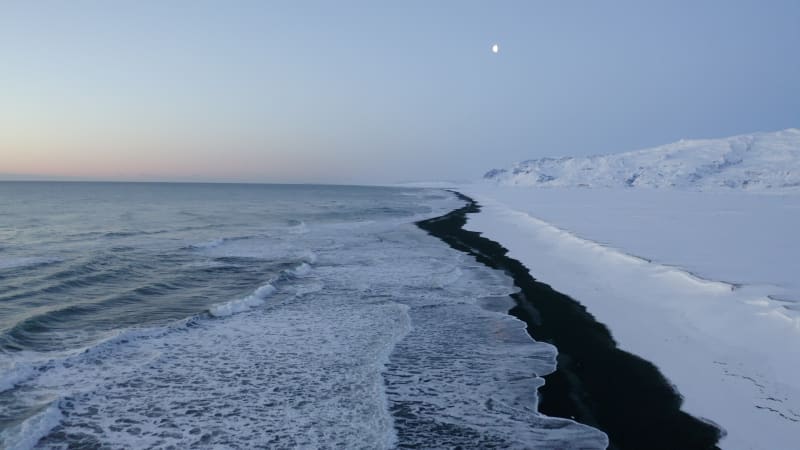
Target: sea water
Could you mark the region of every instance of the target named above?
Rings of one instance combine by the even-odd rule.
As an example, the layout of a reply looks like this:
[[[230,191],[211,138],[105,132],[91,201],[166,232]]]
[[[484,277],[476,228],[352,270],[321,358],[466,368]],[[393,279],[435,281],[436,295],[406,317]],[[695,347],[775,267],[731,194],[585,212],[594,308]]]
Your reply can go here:
[[[417,228],[413,222],[443,214],[462,205],[452,194],[440,190],[296,185],[72,183],[0,182],[0,448],[213,448],[294,447],[316,448],[469,447],[603,447],[606,436],[590,427],[537,414],[537,388],[555,367],[555,348],[529,339],[523,323],[506,314],[514,287],[511,279],[482,265]]]

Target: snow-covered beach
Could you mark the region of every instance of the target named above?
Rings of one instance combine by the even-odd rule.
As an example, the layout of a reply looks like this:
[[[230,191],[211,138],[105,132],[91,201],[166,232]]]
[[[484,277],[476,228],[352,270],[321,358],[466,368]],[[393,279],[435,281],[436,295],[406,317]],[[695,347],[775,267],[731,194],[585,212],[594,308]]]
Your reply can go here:
[[[600,322],[607,325],[620,347],[654,363],[684,397],[684,411],[717,424],[728,433],[721,442],[722,448],[792,448],[800,439],[800,287],[798,283],[800,246],[796,233],[800,226],[800,196],[793,181],[797,174],[800,131],[794,129],[718,140],[688,141],[637,152],[581,160],[566,158],[543,169],[540,161],[521,162],[511,171],[490,171],[488,182],[460,185],[457,190],[475,199],[482,207],[481,213],[470,215],[465,228],[478,232],[510,249],[509,256],[525,264],[535,278],[576,299]],[[606,172],[597,176],[599,166]],[[773,172],[778,163],[782,172]]]
[[[546,416],[567,418],[603,430],[608,438],[602,448],[705,449],[715,448],[722,434],[718,427],[693,417],[681,410],[681,398],[669,382],[652,363],[619,348],[606,326],[600,323],[577,301],[534,279],[524,265],[512,257],[501,244],[464,227],[469,216],[480,213],[481,207],[472,199],[462,194],[456,194],[468,204],[443,216],[419,222],[419,226],[457,250],[469,254],[482,264],[503,272],[512,279],[517,291],[511,295],[515,305],[507,313],[526,323],[527,332],[538,344],[549,343],[557,349],[553,366],[546,373],[536,372],[547,379],[536,394],[521,400]],[[598,442],[574,442],[565,448],[588,448]],[[539,401],[531,404],[537,396]]]

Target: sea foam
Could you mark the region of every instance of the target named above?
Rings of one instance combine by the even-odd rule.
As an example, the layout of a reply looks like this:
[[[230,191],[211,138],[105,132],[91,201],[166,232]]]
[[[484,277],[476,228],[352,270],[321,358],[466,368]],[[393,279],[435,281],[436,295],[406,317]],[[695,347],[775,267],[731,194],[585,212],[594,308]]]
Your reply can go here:
[[[264,304],[266,298],[274,293],[277,289],[271,284],[268,283],[261,286],[251,294],[243,298],[232,300],[222,304],[213,307],[209,309],[209,313],[213,316],[218,317],[222,317],[249,310],[254,307],[259,306]]]
[[[38,441],[48,434],[51,430],[57,426],[63,417],[58,407],[57,402],[53,402],[42,411],[26,419],[22,422],[0,432],[0,442],[3,448],[10,450],[27,450],[36,448]]]

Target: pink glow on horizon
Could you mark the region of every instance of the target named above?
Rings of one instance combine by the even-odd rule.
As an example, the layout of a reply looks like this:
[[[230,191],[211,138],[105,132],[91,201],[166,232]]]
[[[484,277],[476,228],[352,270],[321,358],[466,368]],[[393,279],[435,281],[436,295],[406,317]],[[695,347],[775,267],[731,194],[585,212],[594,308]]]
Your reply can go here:
[[[294,152],[288,158],[286,153],[279,154],[264,150],[247,151],[237,150],[191,150],[184,148],[168,148],[144,147],[139,150],[127,149],[103,150],[83,148],[79,150],[63,147],[56,151],[46,149],[42,147],[26,147],[22,150],[10,151],[0,144],[0,176],[70,178],[116,180],[180,180],[273,181],[277,182],[300,181],[331,181],[347,171],[342,162],[320,160],[306,153]]]

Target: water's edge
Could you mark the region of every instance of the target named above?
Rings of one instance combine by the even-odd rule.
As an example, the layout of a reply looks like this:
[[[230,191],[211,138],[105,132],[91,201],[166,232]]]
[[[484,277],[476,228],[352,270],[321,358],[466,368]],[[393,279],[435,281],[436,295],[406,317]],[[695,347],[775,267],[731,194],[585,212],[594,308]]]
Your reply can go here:
[[[527,324],[528,334],[536,340],[551,343],[558,349],[558,366],[555,372],[545,377],[546,383],[540,390],[539,411],[546,415],[567,418],[598,428],[608,435],[611,449],[715,449],[723,434],[721,430],[680,410],[682,397],[652,363],[619,349],[606,326],[600,323],[577,301],[552,289],[549,285],[536,281],[522,263],[507,256],[508,250],[498,243],[463,228],[467,221],[467,214],[480,213],[480,207],[473,199],[455,191],[450,191],[468,204],[443,216],[416,222],[417,226],[456,249],[471,255],[486,266],[503,271],[512,277],[520,292],[511,295],[517,305],[509,313]]]

